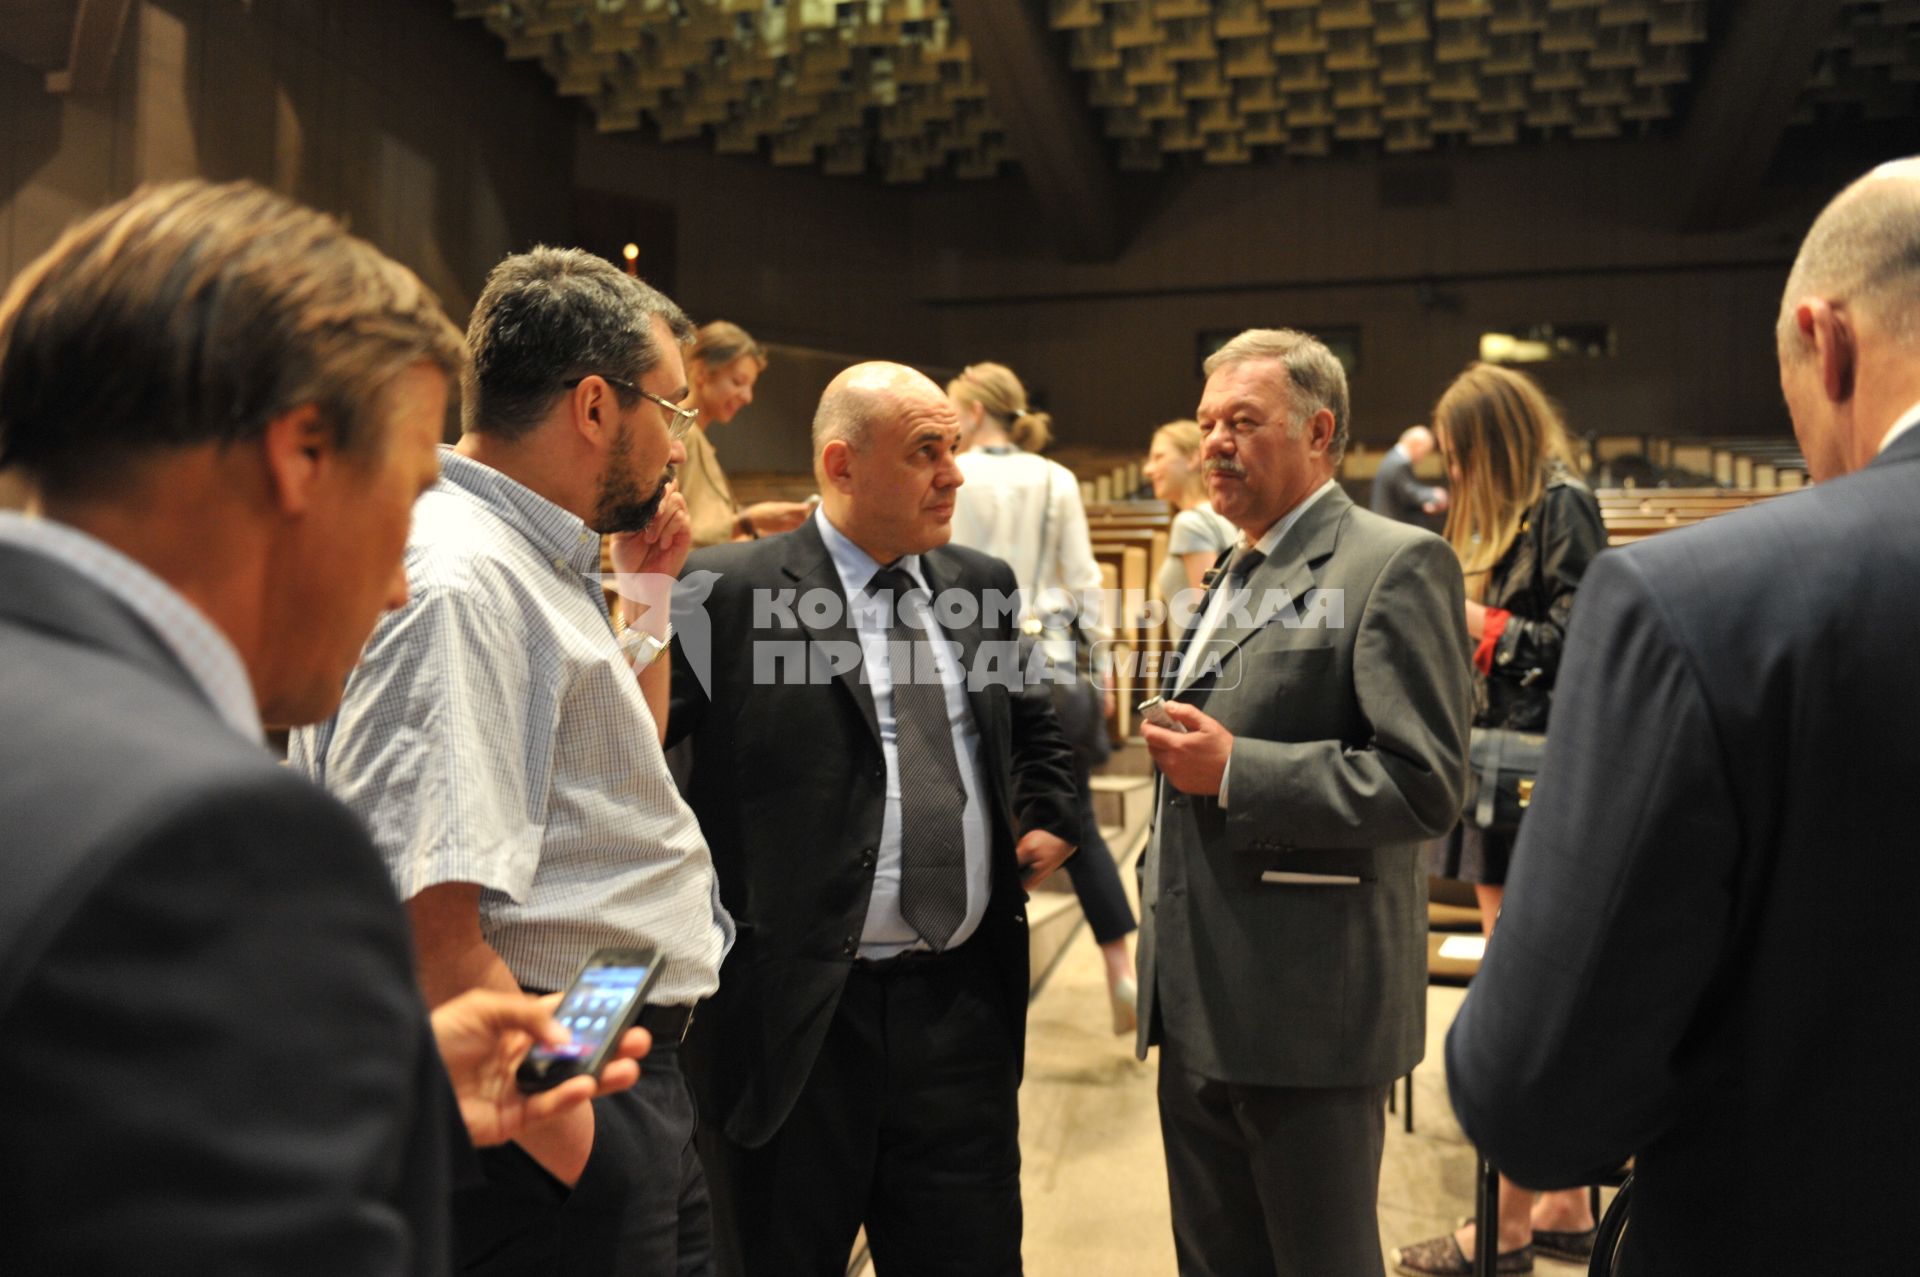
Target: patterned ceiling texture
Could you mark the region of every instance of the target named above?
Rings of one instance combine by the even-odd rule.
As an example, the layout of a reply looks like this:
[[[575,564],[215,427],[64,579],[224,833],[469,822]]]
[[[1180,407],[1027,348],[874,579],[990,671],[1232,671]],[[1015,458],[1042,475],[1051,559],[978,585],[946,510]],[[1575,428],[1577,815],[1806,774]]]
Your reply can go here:
[[[647,118],[667,142],[709,136],[716,152],[763,153],[776,165],[818,165],[830,174],[859,175],[878,170],[890,181],[915,181],[944,166],[961,177],[993,177],[1007,158],[1002,130],[986,101],[987,89],[974,75],[970,49],[939,0],[455,0],[459,15],[479,18],[505,41],[508,57],[540,59],[562,94],[585,98],[603,131],[631,130]]]
[[[1802,125],[1911,118],[1920,106],[1920,0],[1869,0],[1848,4],[1823,50],[1793,122]]]
[[[1684,111],[1689,86],[1709,55],[1711,0],[994,0],[1041,10],[1121,168],[1151,171],[1189,153],[1205,163],[1237,164],[1272,155],[1316,156],[1354,148],[1406,152],[1458,145],[1499,146],[1545,140],[1631,137],[1664,129]],[[453,0],[457,14],[480,20],[504,41],[508,57],[540,60],[562,94],[584,98],[604,132],[648,127],[665,141],[707,138],[717,152],[762,155],[773,163],[913,183],[936,173],[990,178],[1012,159],[986,83],[946,0]],[[1797,121],[1813,123],[1913,113],[1920,72],[1920,0],[1860,0],[1846,5],[1803,97]]]

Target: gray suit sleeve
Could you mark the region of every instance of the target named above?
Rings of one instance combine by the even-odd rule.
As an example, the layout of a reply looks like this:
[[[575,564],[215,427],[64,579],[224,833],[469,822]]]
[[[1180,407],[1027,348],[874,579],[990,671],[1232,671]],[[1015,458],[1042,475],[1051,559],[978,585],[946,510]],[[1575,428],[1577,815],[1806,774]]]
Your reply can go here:
[[[1284,829],[1288,841],[1309,847],[1370,847],[1430,837],[1450,828],[1463,804],[1470,695],[1462,577],[1455,557],[1438,538],[1420,537],[1392,555],[1365,598],[1346,597],[1347,623],[1360,627],[1354,646],[1353,691],[1371,734],[1365,740],[1288,742],[1236,738],[1232,758],[1232,804],[1226,811],[1230,834],[1250,842]]]
[[[1559,681],[1547,756],[1513,861],[1499,926],[1447,1043],[1447,1074],[1455,1108],[1470,1139],[1517,1182],[1544,1190],[1587,1183],[1651,1141],[1676,1115],[1684,1041],[1721,966],[1733,917],[1739,822],[1721,741],[1688,653],[1675,641],[1631,556],[1602,555],[1586,578]]]

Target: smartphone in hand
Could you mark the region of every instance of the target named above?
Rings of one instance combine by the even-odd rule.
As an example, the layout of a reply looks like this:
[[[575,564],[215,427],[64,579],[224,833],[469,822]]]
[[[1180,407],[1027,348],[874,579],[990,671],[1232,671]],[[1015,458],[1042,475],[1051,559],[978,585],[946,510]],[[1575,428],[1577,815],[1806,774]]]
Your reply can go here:
[[[1165,707],[1165,697],[1157,696],[1140,703],[1136,708],[1136,712],[1147,722],[1173,732],[1184,733],[1188,730],[1169,715]]]
[[[602,948],[588,958],[563,996],[555,1017],[571,1031],[571,1041],[559,1047],[536,1045],[521,1063],[515,1079],[523,1093],[548,1090],[575,1076],[597,1075],[603,1066],[616,1055],[621,1038],[636,1022],[663,964],[656,951],[648,948]]]

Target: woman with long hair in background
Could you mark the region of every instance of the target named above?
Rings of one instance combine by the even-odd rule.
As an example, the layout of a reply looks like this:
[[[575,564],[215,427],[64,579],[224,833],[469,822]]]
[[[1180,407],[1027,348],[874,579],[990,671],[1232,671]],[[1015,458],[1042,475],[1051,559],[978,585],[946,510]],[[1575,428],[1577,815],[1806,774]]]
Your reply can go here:
[[[1475,645],[1475,727],[1545,733],[1574,597],[1585,571],[1608,542],[1597,501],[1582,481],[1560,414],[1531,378],[1503,366],[1476,363],[1459,376],[1440,399],[1432,418],[1454,487],[1444,535],[1460,559],[1466,582],[1465,626]],[[1531,1272],[1535,1254],[1582,1264],[1593,1247],[1594,1223],[1587,1194],[1583,1189],[1537,1194],[1501,1177],[1496,1269],[1501,1274]],[[1470,818],[1429,849],[1432,874],[1473,884],[1486,934],[1492,934],[1517,834],[1478,828]],[[1395,1251],[1398,1272],[1418,1277],[1471,1274],[1477,1238],[1470,1222],[1453,1233]]]

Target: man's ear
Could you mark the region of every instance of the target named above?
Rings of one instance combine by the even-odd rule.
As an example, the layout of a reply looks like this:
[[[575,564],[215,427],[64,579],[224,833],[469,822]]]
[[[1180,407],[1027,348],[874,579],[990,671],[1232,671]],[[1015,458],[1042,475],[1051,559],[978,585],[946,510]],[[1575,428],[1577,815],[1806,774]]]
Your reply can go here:
[[[268,499],[281,514],[302,514],[311,506],[320,483],[332,467],[339,464],[339,448],[333,427],[325,420],[317,406],[308,403],[269,420],[262,438],[269,491]]]
[[[1310,453],[1315,456],[1325,456],[1331,448],[1335,432],[1335,419],[1331,409],[1323,408],[1314,413],[1307,423],[1306,432]]]
[[[820,464],[821,471],[827,481],[838,491],[847,492],[851,490],[852,482],[850,472],[853,450],[844,440],[836,439],[827,442],[823,447]]]
[[[599,449],[606,449],[614,440],[618,427],[618,402],[611,386],[598,376],[585,377],[574,389],[569,400],[573,425],[583,439]]]
[[[1812,343],[1823,392],[1832,403],[1845,404],[1853,397],[1857,358],[1857,342],[1848,314],[1823,298],[1809,297],[1798,304],[1795,310],[1795,323],[1801,333]]]

